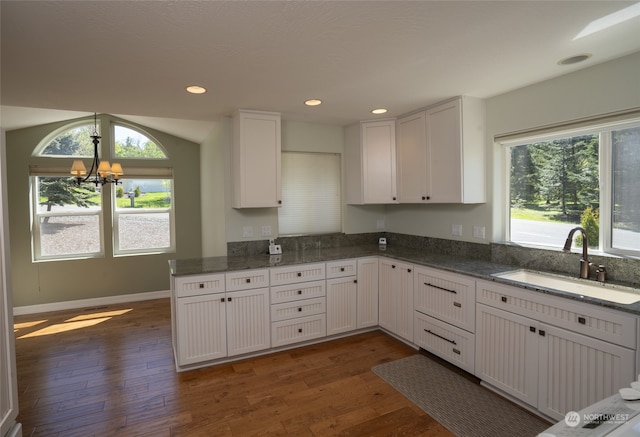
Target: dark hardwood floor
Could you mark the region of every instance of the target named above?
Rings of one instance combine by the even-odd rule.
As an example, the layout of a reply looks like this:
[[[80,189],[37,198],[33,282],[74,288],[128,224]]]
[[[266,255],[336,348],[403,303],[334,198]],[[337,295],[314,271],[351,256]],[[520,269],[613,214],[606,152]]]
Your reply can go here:
[[[15,329],[20,411],[18,420],[23,424],[23,436],[242,436],[265,435],[324,436],[453,436],[447,430],[384,382],[369,369],[374,365],[412,355],[416,351],[381,332],[377,331],[246,360],[179,373],[175,371],[171,344],[170,307],[168,298],[127,304],[15,317]]]

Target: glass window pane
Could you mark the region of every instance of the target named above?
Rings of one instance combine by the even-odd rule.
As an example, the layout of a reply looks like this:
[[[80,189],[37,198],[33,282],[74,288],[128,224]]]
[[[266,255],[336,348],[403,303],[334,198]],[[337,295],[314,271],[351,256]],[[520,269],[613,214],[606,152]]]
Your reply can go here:
[[[611,239],[613,248],[628,250],[640,250],[640,191],[637,187],[640,187],[640,127],[636,127],[612,132],[613,197],[612,206],[612,232]]]
[[[171,244],[170,239],[170,213],[162,213],[122,214],[118,215],[119,251],[158,249],[169,248]]]
[[[93,185],[89,184],[78,185],[73,177],[35,177],[34,187],[38,197],[34,209],[35,219],[39,225],[39,234],[35,234],[33,238],[38,240],[39,253],[34,257],[38,259],[48,257],[95,254],[102,253],[100,223],[101,201],[101,187],[97,188]]]
[[[117,186],[116,191],[116,205],[117,209],[129,209],[133,208],[146,209],[166,209],[171,207],[172,179],[123,179],[122,184]]]
[[[94,151],[94,146],[91,137],[93,135],[95,127],[93,123],[79,126],[69,129],[58,135],[43,148],[40,153],[41,156],[86,157],[93,157]]]
[[[599,139],[598,135],[585,135],[543,142],[511,147],[510,193],[510,238],[513,242],[562,247],[570,229],[579,225],[584,226],[587,231],[589,246],[595,248],[599,247],[599,186],[598,153]],[[577,235],[574,244],[581,245],[581,236]]]
[[[99,215],[83,215],[81,216],[53,216],[40,218],[40,256],[45,257],[64,256],[77,254],[78,255],[97,253],[101,252],[101,246],[99,220]]]
[[[125,158],[162,159],[166,159],[167,157],[164,151],[147,136],[136,130],[118,125],[114,125],[115,141],[115,156]]]

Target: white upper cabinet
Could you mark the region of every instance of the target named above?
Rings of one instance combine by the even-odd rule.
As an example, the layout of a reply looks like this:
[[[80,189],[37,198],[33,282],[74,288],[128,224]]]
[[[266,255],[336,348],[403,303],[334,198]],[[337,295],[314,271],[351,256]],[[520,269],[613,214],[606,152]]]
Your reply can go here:
[[[235,113],[233,117],[233,142],[232,165],[233,196],[232,203],[233,208],[279,207],[281,203],[281,119],[279,113],[241,110]]]
[[[428,167],[428,161],[426,127],[426,112],[424,111],[397,120],[397,178],[398,198],[400,203],[424,203],[429,200]]]
[[[396,144],[395,119],[387,119],[378,121],[366,121],[347,127],[345,133],[345,171],[347,204],[380,204],[397,203],[396,184]]]
[[[464,96],[428,108],[424,111],[401,118],[397,121],[398,137],[397,151],[398,171],[398,196],[400,203],[485,203],[485,116],[484,101]]]

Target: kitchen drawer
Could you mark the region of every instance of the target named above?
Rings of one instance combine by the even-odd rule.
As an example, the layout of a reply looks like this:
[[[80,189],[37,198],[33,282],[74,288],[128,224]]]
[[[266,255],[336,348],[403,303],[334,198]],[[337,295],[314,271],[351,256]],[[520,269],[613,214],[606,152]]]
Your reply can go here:
[[[305,264],[283,267],[277,267],[271,268],[270,278],[272,287],[274,285],[281,285],[325,279],[325,263],[317,263],[315,264]]]
[[[475,365],[475,335],[471,333],[416,311],[414,322],[414,340],[415,344],[432,353],[471,373],[474,373]]]
[[[282,346],[303,341],[319,338],[326,336],[326,317],[324,313],[316,315],[277,322],[272,322],[272,347]]]
[[[416,267],[414,271],[414,309],[418,311],[471,332],[475,332],[475,280],[467,277],[424,267]]]
[[[574,331],[578,333],[636,350],[636,317],[630,314],[579,302],[573,299],[554,296],[544,293],[510,286],[490,281],[478,280],[477,285],[477,302],[518,314],[546,323]]]
[[[174,284],[174,292],[176,297],[184,297],[195,296],[225,292],[225,281],[224,274],[209,274],[205,275],[200,275],[178,276],[173,278]]]
[[[353,276],[357,275],[357,259],[350,259],[348,260],[344,260],[328,262],[326,264],[326,277],[327,279],[340,277]]]
[[[293,284],[275,287],[271,287],[271,304],[275,304],[295,301],[312,298],[322,297],[326,297],[326,283],[323,279],[322,281],[307,282],[298,284]]]
[[[258,270],[246,270],[226,273],[226,291],[233,291],[250,289],[254,288],[269,287],[269,269],[260,269]]]
[[[315,299],[306,299],[297,301],[271,305],[271,321],[273,322],[308,316],[325,313],[326,311],[326,298],[317,298]]]

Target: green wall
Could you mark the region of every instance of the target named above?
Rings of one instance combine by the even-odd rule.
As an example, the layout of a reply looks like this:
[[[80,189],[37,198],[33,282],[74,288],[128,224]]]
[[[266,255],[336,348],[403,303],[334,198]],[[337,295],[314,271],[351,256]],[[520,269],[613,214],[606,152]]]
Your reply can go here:
[[[104,237],[107,256],[103,258],[60,261],[32,262],[30,227],[29,184],[29,165],[51,163],[53,159],[32,158],[33,150],[43,138],[55,130],[75,120],[6,132],[6,155],[8,183],[8,213],[10,234],[13,303],[16,307],[165,290],[169,289],[168,259],[198,257],[202,253],[201,237],[199,145],[138,125],[162,144],[170,157],[169,161],[153,162],[146,164],[136,163],[136,167],[157,166],[172,167],[174,172],[176,253],[117,257],[110,256],[111,241],[110,234]],[[101,145],[105,147],[110,143],[110,129],[103,129]],[[119,120],[106,115],[100,115],[101,126],[108,126],[110,122]],[[109,206],[104,208],[104,221],[109,220]],[[121,162],[126,172],[127,162],[124,158]]]

